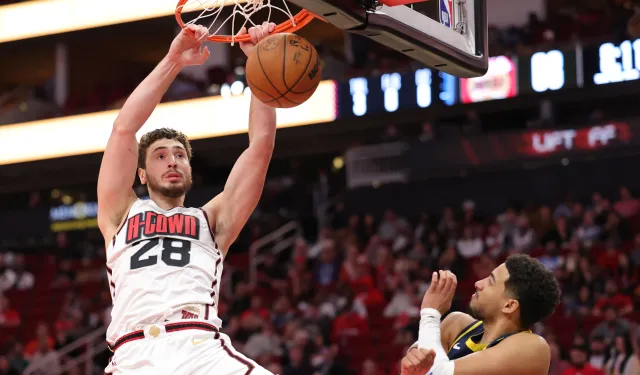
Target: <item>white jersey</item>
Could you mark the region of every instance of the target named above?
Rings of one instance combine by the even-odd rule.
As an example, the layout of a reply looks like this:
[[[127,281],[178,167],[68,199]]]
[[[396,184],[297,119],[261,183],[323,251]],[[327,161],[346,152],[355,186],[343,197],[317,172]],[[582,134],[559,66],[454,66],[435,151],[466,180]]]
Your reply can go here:
[[[220,328],[222,322],[217,314],[218,301],[223,257],[216,244],[205,213],[202,209],[178,207],[164,211],[151,200],[137,200],[132,206],[124,223],[107,248],[107,270],[114,307],[111,313],[112,320],[107,331],[107,341],[113,343],[124,334],[137,330],[146,325],[160,323],[170,320],[193,319],[209,322]]]

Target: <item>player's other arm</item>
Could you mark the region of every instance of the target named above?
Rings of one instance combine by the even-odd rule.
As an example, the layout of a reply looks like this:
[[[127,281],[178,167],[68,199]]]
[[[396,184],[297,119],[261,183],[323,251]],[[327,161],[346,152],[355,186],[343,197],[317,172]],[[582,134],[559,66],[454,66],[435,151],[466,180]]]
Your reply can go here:
[[[402,375],[408,375],[469,375],[494,375],[498,374],[521,375],[548,375],[550,363],[550,351],[548,345],[544,339],[534,334],[528,333],[519,333],[506,339],[497,346],[471,354],[453,361],[441,355],[439,349],[435,349],[435,359],[431,358],[427,349],[412,350],[402,361]]]
[[[211,225],[216,237],[216,241],[224,256],[237,237],[257,205],[262,193],[267,171],[272,155],[275,143],[276,123],[276,114],[275,109],[266,105],[252,96],[250,105],[248,130],[249,136],[249,145],[236,162],[232,169],[222,192],[203,207],[212,221]],[[242,43],[241,47],[248,56],[251,49],[261,40],[274,30],[275,24],[265,23],[261,26],[249,29],[252,43]]]
[[[148,119],[170,85],[185,65],[200,65],[210,56],[207,49],[200,51],[200,47],[207,32],[206,28],[198,28],[194,27],[190,30],[183,30],[174,40],[167,55],[134,91],[126,101],[115,121],[104,153],[98,179],[98,224],[107,242],[114,235],[126,211],[136,198],[132,188],[135,178],[138,156],[138,147],[135,135]]]
[[[529,333],[521,333],[511,336],[496,346],[464,357],[454,361],[449,360],[441,342],[441,313],[449,310],[457,282],[456,277],[448,271],[440,271],[440,275],[434,272],[431,284],[423,299],[422,305],[418,344],[420,351],[415,350],[408,353],[402,363],[402,375],[424,375],[423,366],[430,360],[423,355],[425,349],[434,350],[435,358],[429,374],[436,375],[492,375],[499,374],[522,375],[548,375],[550,360],[550,351],[546,342],[539,336]]]
[[[445,351],[448,351],[454,343],[454,341],[464,328],[468,326],[476,320],[469,315],[461,312],[452,312],[444,318],[441,324],[441,340],[442,346]],[[410,347],[409,351],[418,348],[418,342]]]
[[[548,345],[542,337],[526,332],[522,332],[506,339],[498,345],[489,349],[472,354],[453,361],[452,372],[445,372],[446,364],[435,365],[432,369],[433,375],[492,375],[499,374],[522,375],[548,375],[550,363],[550,350]]]

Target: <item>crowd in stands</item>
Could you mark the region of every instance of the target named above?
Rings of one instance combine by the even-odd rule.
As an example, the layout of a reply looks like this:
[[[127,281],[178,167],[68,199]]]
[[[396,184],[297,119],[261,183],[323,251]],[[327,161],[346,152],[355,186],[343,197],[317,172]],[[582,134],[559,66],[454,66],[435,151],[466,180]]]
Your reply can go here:
[[[459,207],[446,207],[439,216],[425,214],[409,219],[389,208],[381,218],[365,213],[346,213],[343,203],[338,205],[330,223],[315,239],[299,238],[291,250],[278,253],[268,251],[255,279],[249,280],[245,264],[236,265],[243,251],[232,249],[226,263],[219,313],[224,322],[223,331],[231,337],[235,347],[275,373],[287,375],[302,374],[357,374],[370,375],[397,374],[398,362],[406,348],[416,340],[419,305],[433,270],[450,269],[458,276],[459,284],[452,310],[465,310],[476,280],[485,277],[510,254],[526,253],[537,258],[555,273],[562,286],[563,302],[551,318],[533,329],[546,339],[552,350],[551,375],[632,375],[640,373],[639,348],[640,292],[640,201],[623,186],[618,197],[606,197],[596,192],[586,201],[568,200],[559,204],[524,207],[512,206],[496,217],[477,212],[474,201],[464,200]],[[0,331],[14,333],[9,341],[3,333],[0,361],[0,375],[21,373],[30,364],[42,364],[36,374],[53,374],[60,365],[76,359],[82,349],[60,357],[56,352],[73,340],[109,322],[110,299],[100,257],[75,261],[50,259],[41,256],[26,262],[20,254],[4,253],[0,276],[4,297],[0,298]],[[42,316],[40,321],[26,320],[34,313],[12,308],[12,296],[23,296],[32,289],[39,293],[61,293],[54,315]],[[69,249],[88,245],[87,239],[69,245],[59,238],[56,246]],[[105,358],[97,356],[96,373],[104,364]],[[53,271],[44,265],[51,263],[56,267]]]

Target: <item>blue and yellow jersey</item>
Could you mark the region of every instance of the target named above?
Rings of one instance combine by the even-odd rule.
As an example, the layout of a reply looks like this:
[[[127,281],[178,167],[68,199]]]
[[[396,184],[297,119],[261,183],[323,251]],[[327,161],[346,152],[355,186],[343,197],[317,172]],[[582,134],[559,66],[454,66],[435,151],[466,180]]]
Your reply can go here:
[[[450,360],[454,360],[496,345],[506,338],[518,332],[507,334],[498,338],[489,344],[479,344],[484,332],[483,321],[476,321],[463,329],[457,337],[448,351],[448,356]]]

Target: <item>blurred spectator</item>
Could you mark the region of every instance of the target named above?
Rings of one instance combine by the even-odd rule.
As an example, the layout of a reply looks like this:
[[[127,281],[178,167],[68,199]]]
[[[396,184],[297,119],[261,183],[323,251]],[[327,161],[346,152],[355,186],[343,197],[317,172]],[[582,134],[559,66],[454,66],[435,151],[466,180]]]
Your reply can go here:
[[[614,280],[605,280],[605,294],[595,305],[594,310],[594,314],[598,316],[602,315],[602,310],[607,308],[607,306],[612,306],[616,310],[618,315],[623,316],[633,311],[633,302],[629,296],[619,293],[618,288]]]
[[[602,240],[612,241],[617,244],[619,244],[630,239],[631,237],[630,229],[628,226],[627,222],[623,222],[618,214],[612,211],[608,211],[610,212],[606,212],[606,218],[604,221],[604,231]]]
[[[333,323],[332,332],[332,341],[336,343],[342,343],[350,338],[358,336],[369,336],[369,331],[368,322],[356,311],[355,300],[352,298],[345,306],[342,313],[337,317]]]
[[[283,295],[277,298],[273,305],[271,320],[275,327],[279,329],[285,326],[288,322],[292,321],[295,317],[295,313],[292,308],[291,303],[287,297]]]
[[[569,217],[569,226],[572,228],[577,228],[583,223],[585,212],[583,204],[580,202],[573,202],[571,209],[571,213]],[[596,217],[594,215],[592,219]]]
[[[556,208],[553,213],[553,217],[556,218],[563,217],[568,218],[572,216],[571,203],[572,205],[572,199],[569,195],[565,201],[559,204]]]
[[[591,350],[589,358],[589,363],[594,367],[598,369],[603,369],[605,364],[606,356],[608,355],[606,346],[603,338],[598,336],[593,336],[590,340],[590,348]]]
[[[340,267],[338,259],[336,258],[335,249],[335,245],[331,244],[323,248],[322,252],[319,258],[316,262],[314,270],[314,281],[321,286],[329,286],[338,280]]]
[[[626,319],[620,318],[614,305],[608,305],[604,307],[604,316],[605,320],[593,329],[590,337],[602,337],[607,344],[610,344],[617,335],[623,335],[628,333],[630,329],[630,324]]]
[[[52,350],[46,337],[38,337],[36,352],[31,356],[30,366],[27,368],[35,370],[32,374],[43,375],[52,375],[60,373],[60,359],[58,353]]]
[[[457,249],[462,258],[467,259],[479,256],[483,251],[483,243],[482,239],[478,237],[474,237],[473,230],[471,226],[464,227],[463,237],[457,241]]]
[[[0,292],[0,327],[14,327],[20,325],[21,321],[20,315],[17,310],[11,308],[9,300],[4,296]]]
[[[382,221],[378,229],[378,233],[381,239],[385,241],[397,240],[400,235],[406,235],[407,230],[409,229],[409,225],[406,219],[400,217],[392,210],[386,210]]]
[[[550,242],[555,242],[558,247],[564,247],[571,239],[572,233],[567,223],[567,219],[563,216],[560,216],[555,219],[555,225],[549,230],[545,233],[541,240],[541,244],[545,246]]]
[[[499,256],[503,252],[504,240],[504,236],[498,224],[494,224],[489,227],[487,236],[485,239],[485,247],[488,253],[494,258]]]
[[[414,234],[414,241],[419,242],[426,243],[431,232],[431,227],[430,218],[426,212],[421,212],[419,220],[415,227]]]
[[[358,278],[358,258],[360,257],[360,253],[357,247],[353,244],[347,246],[346,251],[346,257],[342,265],[340,272],[340,281],[344,283],[350,283],[354,281]]]
[[[640,200],[633,197],[630,191],[627,187],[622,186],[620,189],[620,200],[616,202],[614,206],[614,210],[624,218],[629,218],[634,216],[640,213]]]
[[[591,366],[588,361],[588,348],[583,345],[575,345],[571,348],[570,355],[570,366],[561,375],[604,375],[604,373],[600,370]]]
[[[405,314],[411,317],[415,317],[419,315],[419,301],[415,293],[415,289],[409,282],[405,283],[403,288],[398,288],[393,295],[390,302],[388,303],[383,312],[383,316],[388,317],[396,317],[402,314]]]
[[[608,241],[606,250],[598,256],[597,260],[597,264],[601,267],[606,271],[614,272],[618,269],[619,259],[621,253],[617,250],[615,245],[612,241]]]
[[[281,340],[274,330],[272,325],[267,322],[263,326],[261,331],[252,335],[244,346],[244,353],[251,358],[258,358],[267,355],[274,357],[279,357],[282,355]]]
[[[635,235],[634,240],[633,247],[630,252],[629,255],[630,255],[630,259],[634,267],[640,267],[640,233]]]
[[[439,223],[437,228],[440,234],[447,237],[455,238],[458,226],[453,209],[449,207],[444,208],[442,217]]]
[[[244,320],[250,317],[264,321],[268,320],[270,316],[270,310],[263,306],[263,300],[261,296],[254,294],[251,298],[251,303],[249,309],[245,310],[241,316],[241,320]]]
[[[505,239],[505,246],[512,246],[512,236],[518,226],[518,218],[516,210],[512,207],[509,207],[505,212],[497,217],[497,222],[500,226],[503,235]]]
[[[286,366],[283,372],[283,375],[307,375],[313,373],[313,369],[309,363],[304,357],[303,349],[298,347],[294,347],[289,350],[289,358],[290,362],[288,366]]]
[[[288,286],[287,279],[287,272],[282,263],[278,262],[275,254],[268,252],[264,257],[264,261],[260,268],[259,281],[259,285],[262,287],[271,288],[279,291],[284,292]]]
[[[250,288],[247,284],[243,282],[239,282],[236,286],[234,294],[234,298],[230,308],[229,313],[232,316],[239,316],[246,310],[251,306],[250,292]]]
[[[591,290],[588,285],[582,285],[579,290],[577,297],[571,299],[567,304],[566,308],[569,313],[584,317],[593,314],[594,300]]]
[[[588,211],[584,213],[582,223],[576,228],[575,234],[579,240],[583,243],[590,244],[594,241],[599,240],[602,230],[600,226],[596,225],[595,220],[595,216],[592,211]]]
[[[535,237],[540,239],[544,237],[547,233],[551,231],[555,228],[555,224],[552,215],[550,206],[542,205],[533,216],[531,220],[531,226],[534,230]]]
[[[363,375],[384,375],[384,372],[378,368],[378,365],[371,359],[366,359],[362,364],[362,368],[360,374]]]
[[[529,220],[525,215],[521,215],[518,219],[518,224],[516,229],[512,233],[512,246],[516,251],[521,252],[528,253],[531,248],[535,242],[535,233],[533,229],[529,226]]]
[[[457,252],[454,247],[448,247],[442,254],[439,259],[437,268],[440,269],[448,270],[454,273],[458,278],[460,280],[464,279],[464,262]]]
[[[479,219],[478,215],[476,211],[476,205],[474,201],[470,200],[465,200],[462,204],[462,209],[463,215],[461,221],[462,225],[468,226],[473,225],[477,223]]]
[[[8,361],[7,357],[3,356],[0,355],[0,375],[18,375],[22,373],[18,371],[10,366],[9,359]]]
[[[546,249],[547,253],[537,259],[548,268],[554,272],[562,267],[564,263],[564,258],[561,254],[555,242],[548,242]]]
[[[550,364],[549,375],[561,375],[571,366],[568,362],[563,359],[561,354],[560,349],[556,343],[552,342],[553,343],[549,343],[550,353]]]
[[[25,348],[24,353],[27,358],[31,358],[36,352],[42,348],[42,342],[47,342],[47,349],[53,350],[55,346],[55,340],[50,336],[48,327],[45,322],[41,322],[37,324],[36,333],[36,337],[28,342]]]
[[[610,357],[606,362],[604,368],[606,375],[635,375],[640,374],[640,364],[639,355],[637,351],[637,341],[638,337],[632,337],[628,334],[623,334],[621,335],[616,335]],[[636,351],[634,354],[634,345],[631,340],[636,340],[635,346]]]
[[[33,274],[25,270],[25,262],[24,255],[18,254],[15,258],[12,265],[6,264],[3,272],[2,270],[2,264],[0,264],[0,292],[12,289],[14,288],[18,290],[27,290],[33,288],[35,281]]]
[[[282,366],[278,363],[276,362],[272,362],[264,368],[268,369],[267,370],[275,374],[284,374]]]

